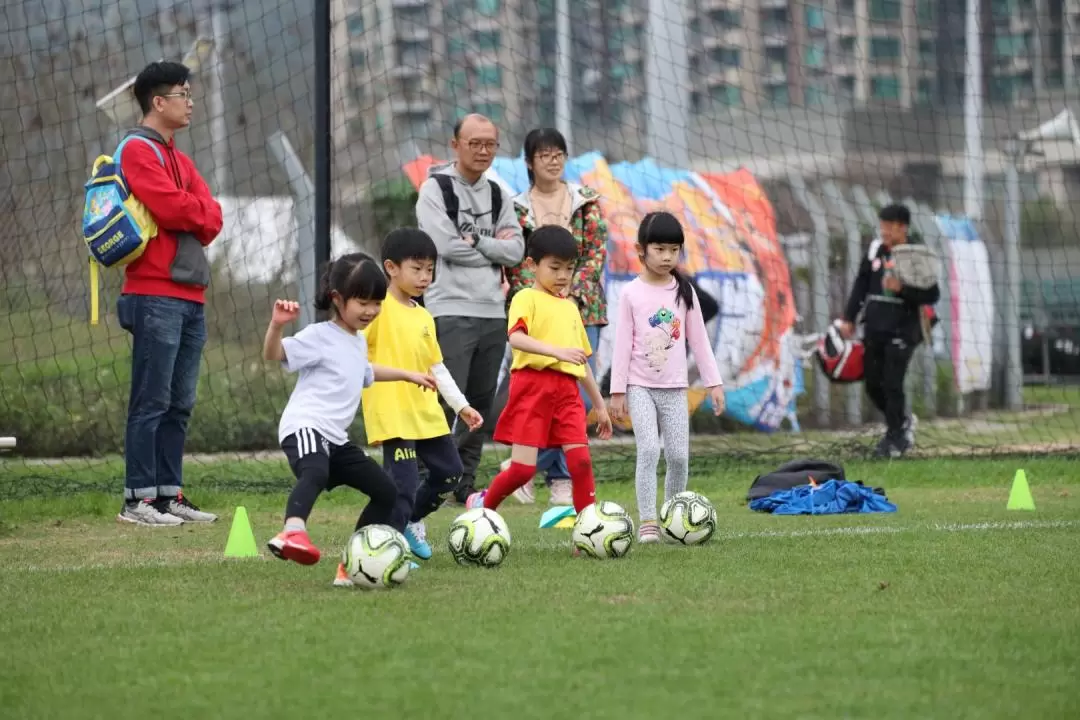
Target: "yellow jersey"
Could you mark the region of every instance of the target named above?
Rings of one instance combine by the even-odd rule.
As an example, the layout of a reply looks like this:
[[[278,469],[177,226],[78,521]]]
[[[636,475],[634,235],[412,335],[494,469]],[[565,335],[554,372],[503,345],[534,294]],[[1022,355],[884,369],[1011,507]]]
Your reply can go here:
[[[410,382],[375,382],[362,392],[362,405],[367,441],[373,443],[391,439],[422,440],[448,435],[449,427],[435,391],[424,389]],[[415,303],[406,306],[388,293],[378,317],[363,331],[368,345],[368,356],[371,363],[414,372],[428,373],[432,366],[444,362],[437,340],[434,319],[425,308]]]
[[[577,305],[573,300],[554,296],[534,288],[526,288],[519,291],[512,300],[508,314],[508,332],[512,333],[517,328],[522,328],[530,337],[557,347],[582,349],[589,357],[593,352]],[[530,353],[513,349],[511,370],[526,368],[541,370],[552,369],[579,378],[586,377],[586,365],[575,365],[548,356]]]

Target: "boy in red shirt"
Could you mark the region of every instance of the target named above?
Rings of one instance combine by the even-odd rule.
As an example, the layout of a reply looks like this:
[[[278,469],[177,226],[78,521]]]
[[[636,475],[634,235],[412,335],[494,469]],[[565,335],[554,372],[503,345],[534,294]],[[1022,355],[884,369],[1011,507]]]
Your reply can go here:
[[[119,323],[133,335],[131,389],[125,436],[125,502],[117,520],[147,526],[171,526],[189,522],[214,522],[217,515],[201,511],[182,494],[182,462],[188,422],[195,402],[201,355],[206,339],[204,307],[205,290],[210,281],[210,268],[204,250],[222,230],[222,210],[190,159],[175,148],[174,133],[189,126],[193,109],[189,81],[190,69],[179,63],[158,61],[147,66],[135,79],[133,90],[144,116],[140,126],[127,134],[139,136],[126,141],[118,161],[132,194],[147,208],[158,226],[158,234],[151,238],[142,256],[125,268],[125,279],[117,307]]]
[[[494,478],[488,489],[469,498],[468,506],[497,509],[502,500],[534,477],[539,448],[562,447],[571,477],[574,506],[578,512],[595,502],[595,483],[589,450],[585,407],[577,386],[580,381],[598,412],[598,432],[601,439],[611,438],[612,424],[587,359],[593,353],[576,303],[566,297],[578,256],[578,243],[568,230],[559,226],[543,226],[532,233],[526,252],[526,267],[535,274],[532,287],[522,289],[513,297],[508,314],[509,343],[513,351],[508,400],[495,429],[494,440],[512,446],[510,466]]]

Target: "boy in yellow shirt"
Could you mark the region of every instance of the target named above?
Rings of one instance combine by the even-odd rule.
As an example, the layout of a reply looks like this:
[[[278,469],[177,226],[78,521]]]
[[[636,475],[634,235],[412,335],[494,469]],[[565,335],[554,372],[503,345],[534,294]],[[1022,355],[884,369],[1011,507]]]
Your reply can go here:
[[[539,448],[562,447],[571,477],[574,506],[578,512],[595,502],[595,483],[588,443],[586,413],[577,382],[581,382],[598,414],[599,438],[611,438],[612,424],[598,386],[586,360],[593,353],[576,303],[566,297],[578,256],[578,243],[567,229],[558,226],[544,226],[531,233],[526,252],[526,267],[535,274],[532,287],[522,289],[512,299],[508,315],[508,330],[512,356],[509,397],[496,425],[494,440],[512,446],[510,466],[494,478],[489,488],[481,493],[484,508],[495,510],[504,499],[534,477]]]
[[[404,528],[412,552],[421,559],[431,558],[431,549],[426,541],[423,519],[436,510],[457,485],[464,468],[437,396],[407,382],[383,382],[369,386],[363,391],[362,404],[368,443],[382,445],[385,467],[398,488],[391,525]],[[444,365],[432,315],[415,301],[432,282],[438,250],[428,234],[416,228],[398,228],[387,235],[382,246],[382,266],[389,279],[387,296],[378,317],[364,330],[370,362],[432,375],[445,401],[473,431],[482,425],[484,419],[472,408]],[[420,484],[418,458],[429,469],[427,482]]]

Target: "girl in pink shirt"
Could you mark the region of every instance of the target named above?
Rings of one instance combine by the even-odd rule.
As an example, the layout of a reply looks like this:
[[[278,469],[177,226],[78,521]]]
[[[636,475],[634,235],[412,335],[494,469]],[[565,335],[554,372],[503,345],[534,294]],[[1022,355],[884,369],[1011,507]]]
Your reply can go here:
[[[692,350],[704,385],[709,389],[715,415],[720,415],[724,408],[723,386],[693,286],[676,268],[684,243],[684,231],[678,220],[668,212],[657,212],[646,215],[639,228],[637,249],[643,266],[641,274],[622,289],[619,298],[610,387],[610,413],[613,420],[625,419],[628,407],[637,445],[636,486],[640,522],[639,542],[655,543],[661,539],[657,522],[657,469],[663,440],[666,464],[665,499],[686,490],[688,477],[689,431],[687,349]]]

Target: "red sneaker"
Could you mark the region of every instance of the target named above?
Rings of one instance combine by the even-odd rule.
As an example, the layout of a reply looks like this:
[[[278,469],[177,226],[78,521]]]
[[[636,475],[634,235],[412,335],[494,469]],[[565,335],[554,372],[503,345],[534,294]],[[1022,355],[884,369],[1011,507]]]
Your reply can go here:
[[[283,531],[268,542],[268,548],[274,555],[280,559],[293,561],[303,565],[314,565],[320,561],[320,551],[312,544],[306,531],[296,530],[294,531]]]

